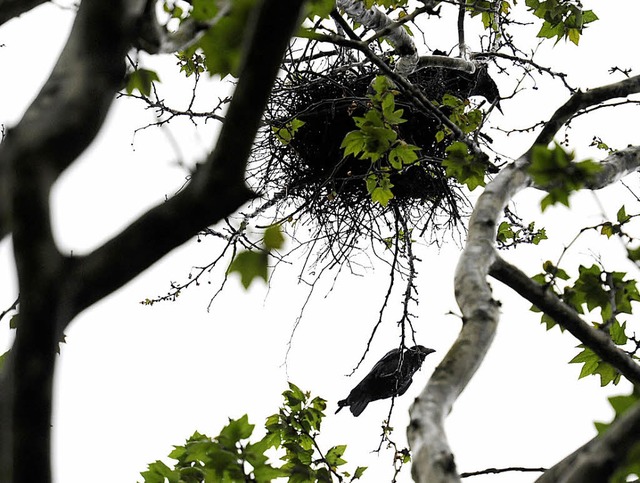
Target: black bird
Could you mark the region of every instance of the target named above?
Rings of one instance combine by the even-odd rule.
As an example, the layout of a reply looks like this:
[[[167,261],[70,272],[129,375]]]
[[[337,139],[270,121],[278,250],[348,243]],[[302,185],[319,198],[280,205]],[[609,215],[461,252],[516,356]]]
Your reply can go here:
[[[402,353],[401,349],[397,348],[390,351],[379,361],[375,365],[365,377],[349,394],[347,398],[338,402],[339,407],[336,413],[346,406],[350,406],[350,410],[355,417],[359,416],[371,401],[403,395],[411,384],[414,373],[419,370],[426,356],[436,350],[417,345],[407,349]]]

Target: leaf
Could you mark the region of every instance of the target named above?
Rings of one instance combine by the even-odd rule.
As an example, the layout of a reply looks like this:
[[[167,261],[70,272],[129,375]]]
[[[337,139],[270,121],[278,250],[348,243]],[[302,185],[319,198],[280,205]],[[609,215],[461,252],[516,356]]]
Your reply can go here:
[[[263,241],[264,245],[267,250],[280,249],[284,244],[285,239],[282,233],[280,225],[276,224],[270,226],[266,229],[264,234]]]
[[[230,2],[231,8],[229,13],[220,18],[218,22],[204,34],[196,45],[201,48],[204,54],[207,70],[212,74],[218,74],[223,77],[229,74],[238,77],[245,30],[250,14],[255,5],[255,0],[235,0]],[[210,0],[196,0],[199,5],[216,3]]]
[[[388,157],[391,166],[398,170],[402,169],[404,165],[409,165],[415,162],[418,158],[416,152],[421,149],[417,146],[408,144],[400,140],[390,151]]]
[[[347,447],[346,445],[339,445],[333,447],[329,449],[325,455],[325,458],[331,467],[336,467],[345,464],[346,462],[342,457]]]
[[[313,19],[315,16],[323,18],[327,18],[335,6],[335,0],[311,0],[306,3],[305,8],[305,17],[308,18]]]
[[[620,381],[621,375],[614,367],[603,361],[590,349],[581,344],[579,347],[584,349],[569,362],[572,363],[582,363],[583,365],[578,379],[591,375],[599,375],[601,386],[603,387],[611,383],[617,384]]]
[[[353,476],[353,479],[358,479],[362,477],[367,468],[368,467],[357,467],[357,468]]]
[[[446,169],[447,176],[454,177],[459,183],[466,184],[472,192],[477,186],[485,186],[485,182],[484,178],[485,172],[485,164],[476,160],[468,151],[468,147],[460,141],[456,141],[446,148],[446,157],[442,164]]]
[[[363,132],[359,130],[354,130],[346,134],[342,142],[340,147],[344,149],[343,157],[345,158],[350,155],[352,155],[356,157],[365,150],[365,136]]]
[[[580,30],[576,28],[569,28],[567,32],[568,37],[570,41],[577,45],[579,44],[580,36]]]
[[[248,439],[251,435],[255,426],[255,425],[249,423],[247,413],[240,418],[235,420],[233,419],[229,419],[229,423],[222,429],[219,435],[216,439],[224,446],[227,448],[235,448],[236,444],[242,440]]]
[[[139,68],[130,73],[126,87],[127,94],[131,94],[134,90],[138,90],[142,95],[146,96],[150,95],[153,82],[159,81],[160,80],[156,72],[151,70]]]
[[[615,234],[616,230],[615,232],[614,225],[610,222],[606,222],[602,224],[600,232],[608,238]]]
[[[272,130],[280,142],[284,145],[288,145],[291,141],[299,128],[305,125],[305,122],[296,118],[293,119],[280,128],[273,126]]]
[[[267,253],[260,251],[242,251],[236,255],[236,256],[229,266],[228,273],[238,272],[240,274],[242,286],[246,289],[249,287],[255,278],[262,278],[266,283],[268,275],[268,258]]]
[[[395,196],[391,190],[393,185],[390,181],[389,175],[385,173],[380,173],[378,174],[370,174],[366,179],[366,184],[368,192],[370,193],[372,202],[379,203],[383,206],[387,206],[388,202]]]
[[[622,345],[626,344],[628,340],[628,336],[627,336],[625,331],[626,327],[626,321],[621,324],[616,320],[614,320],[609,330],[610,335],[613,342],[617,345]]]
[[[552,149],[542,145],[533,146],[531,153],[531,162],[528,171],[534,182],[542,188],[547,190],[548,194],[541,201],[541,211],[554,204],[561,203],[569,207],[569,195],[574,191],[579,189],[601,169],[600,165],[590,160],[579,162],[572,162],[575,154],[564,151],[561,146],[556,143]]]
[[[511,223],[504,221],[500,223],[498,228],[496,237],[498,242],[505,243],[506,241],[515,237],[515,234],[511,227]]]
[[[145,483],[165,483],[165,478],[171,483],[178,483],[180,476],[179,472],[171,469],[166,464],[159,460],[158,460],[148,465],[148,470],[141,473]]]
[[[631,216],[627,215],[626,210],[624,205],[622,205],[618,211],[617,214],[617,219],[618,223],[623,224],[627,222],[631,219]]]

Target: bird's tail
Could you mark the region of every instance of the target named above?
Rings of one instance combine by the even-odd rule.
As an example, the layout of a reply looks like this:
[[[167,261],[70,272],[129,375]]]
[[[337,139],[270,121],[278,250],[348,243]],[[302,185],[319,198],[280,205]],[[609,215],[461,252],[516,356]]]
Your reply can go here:
[[[367,406],[369,402],[369,400],[368,399],[364,399],[352,403],[350,406],[350,410],[355,417],[359,416],[364,410]]]

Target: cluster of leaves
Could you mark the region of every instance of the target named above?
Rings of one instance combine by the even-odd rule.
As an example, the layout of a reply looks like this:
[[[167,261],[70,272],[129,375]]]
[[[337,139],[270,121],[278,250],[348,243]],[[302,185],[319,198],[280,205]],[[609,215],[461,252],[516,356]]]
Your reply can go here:
[[[445,111],[450,112],[448,116],[451,121],[465,134],[469,134],[477,130],[481,125],[483,118],[482,110],[476,109],[469,109],[470,103],[468,99],[463,100],[451,94],[444,94],[440,107]],[[436,141],[441,142],[452,133],[449,128],[445,127],[436,133]]]
[[[455,141],[445,149],[446,157],[442,163],[446,170],[446,175],[455,179],[462,184],[464,184],[472,191],[479,186],[486,186],[485,175],[487,167],[486,161],[480,157],[470,152],[467,144],[461,141]]]
[[[589,160],[573,163],[574,153],[565,151],[559,144],[555,143],[553,148],[541,145],[534,146],[531,155],[531,164],[528,171],[536,185],[549,192],[541,201],[541,211],[556,203],[560,203],[569,206],[569,195],[585,186],[590,179],[601,170],[601,166],[596,162]]]
[[[588,24],[598,20],[597,15],[591,10],[584,10],[579,0],[526,0],[525,3],[535,16],[544,20],[543,24],[537,36],[541,38],[556,38],[556,43],[563,38],[568,39],[577,46],[584,29]]]
[[[419,147],[407,143],[398,137],[396,126],[407,121],[403,117],[403,109],[396,109],[395,102],[395,96],[399,93],[395,89],[393,83],[385,76],[377,76],[372,83],[373,93],[368,94],[370,101],[370,108],[363,117],[357,116],[352,117],[358,129],[347,133],[341,145],[344,150],[344,157],[353,156],[359,159],[371,160],[372,166],[366,178],[366,186],[373,202],[378,202],[385,207],[394,196],[392,190],[391,173],[399,172],[416,161],[418,156]]]
[[[272,131],[283,145],[288,145],[291,141],[295,135],[298,130],[306,123],[300,119],[294,118],[281,127],[272,126]]]
[[[580,314],[590,313],[599,308],[600,320],[592,323],[596,328],[608,334],[615,345],[625,346],[630,338],[626,333],[627,325],[626,321],[621,323],[618,319],[618,314],[632,314],[633,309],[632,302],[640,302],[640,297],[635,280],[627,280],[625,272],[606,272],[594,263],[591,267],[579,266],[578,277],[571,283],[566,283],[561,291],[558,281],[568,282],[571,278],[566,271],[547,260],[543,265],[543,272],[533,276],[533,280],[553,290],[560,299]],[[620,373],[610,365],[604,362],[590,348],[580,345],[582,351],[569,362],[583,364],[579,378],[599,374],[602,386],[612,383],[617,384],[620,379]],[[541,318],[549,331],[557,322],[544,313]],[[532,307],[532,311],[539,312],[536,307]]]
[[[608,480],[609,483],[624,483],[637,480],[629,478],[640,475],[640,443],[635,443],[627,453],[625,461]],[[614,421],[618,420],[624,413],[632,407],[640,402],[640,391],[635,387],[631,394],[627,395],[612,396],[608,399],[615,413],[614,420],[610,423],[596,422],[595,426],[598,433],[600,435],[606,432]]]
[[[470,152],[467,144],[461,141],[455,141],[445,148],[446,156],[442,164],[445,168],[447,176],[452,177],[472,190],[479,186],[485,186],[485,176],[487,168],[486,160]],[[449,119],[465,134],[469,134],[479,129],[483,121],[483,114],[480,109],[470,108],[470,103],[468,99],[463,100],[451,94],[444,94],[440,106],[443,111],[448,113]],[[443,127],[435,136],[438,143],[442,142],[452,134],[450,129]]]
[[[265,230],[262,241],[262,247],[257,250],[244,250],[237,253],[234,257],[226,273],[231,273],[235,272],[239,273],[242,285],[246,289],[250,286],[254,279],[261,278],[266,282],[268,279],[268,265],[270,251],[282,248],[285,240],[279,225],[272,225]]]
[[[537,245],[543,240],[548,239],[545,228],[535,229],[535,222],[532,222],[527,225],[523,225],[519,223],[510,222],[505,220],[501,222],[498,228],[496,238],[499,248],[510,248],[522,243],[527,243]]]
[[[325,452],[321,451],[316,441],[324,415],[326,403],[321,397],[311,398],[310,394],[301,390],[295,385],[289,382],[289,389],[283,392],[284,402],[278,413],[267,418],[265,437],[254,442],[250,442],[255,425],[249,423],[247,414],[236,420],[231,419],[218,436],[211,438],[196,431],[182,446],[175,446],[168,458],[178,461],[171,467],[159,460],[148,465],[148,470],[141,473],[145,483],[184,483],[243,482],[266,483],[278,478],[287,478],[289,483],[325,482],[355,480],[362,476],[367,467],[358,467],[352,475],[338,468],[346,463],[342,457],[346,449],[345,445],[334,446]],[[271,462],[267,452],[272,455],[274,450],[282,463]]]

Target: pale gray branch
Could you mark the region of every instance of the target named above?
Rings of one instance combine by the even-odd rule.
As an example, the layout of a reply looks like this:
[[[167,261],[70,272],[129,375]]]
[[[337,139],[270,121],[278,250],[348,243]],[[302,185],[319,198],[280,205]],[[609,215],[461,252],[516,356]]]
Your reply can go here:
[[[496,257],[496,251],[494,246],[497,223],[504,207],[514,194],[531,183],[525,169],[527,159],[522,157],[499,173],[493,181],[487,185],[485,191],[479,198],[469,223],[469,231],[466,246],[458,263],[455,276],[455,294],[463,315],[463,327],[456,341],[434,373],[427,385],[410,409],[411,422],[408,429],[408,438],[413,454],[413,474],[416,482],[459,482],[455,467],[453,455],[448,445],[444,428],[444,419],[450,411],[454,402],[477,370],[489,348],[496,331],[499,315],[498,307],[492,296],[487,280],[489,269]]]
[[[396,72],[401,75],[406,76],[414,71],[418,62],[418,56],[416,47],[410,35],[400,26],[393,28],[388,28],[394,26],[394,22],[386,15],[375,6],[371,8],[367,9],[361,0],[336,0],[336,6],[344,11],[353,21],[361,24],[367,28],[375,31],[385,29],[385,37],[393,46],[400,56],[395,68]]]
[[[497,328],[499,312],[487,279],[490,270],[500,268],[495,243],[497,225],[505,206],[516,193],[531,185],[531,180],[527,172],[529,161],[527,152],[501,172],[487,185],[483,194],[479,198],[470,220],[466,245],[458,263],[455,276],[455,294],[463,315],[463,327],[457,339],[410,410],[411,421],[407,431],[413,454],[413,464],[412,473],[416,482],[430,483],[458,482],[459,478],[455,467],[453,454],[449,447],[444,429],[444,420],[450,411],[454,402],[465,387],[481,363],[488,350]],[[592,187],[603,187],[637,168],[639,158],[637,146],[608,156],[603,162],[603,170],[592,183]],[[620,355],[619,351],[609,348],[604,355],[610,359],[633,380],[638,380],[638,370],[628,358]],[[596,345],[601,348],[606,345],[600,336]]]

